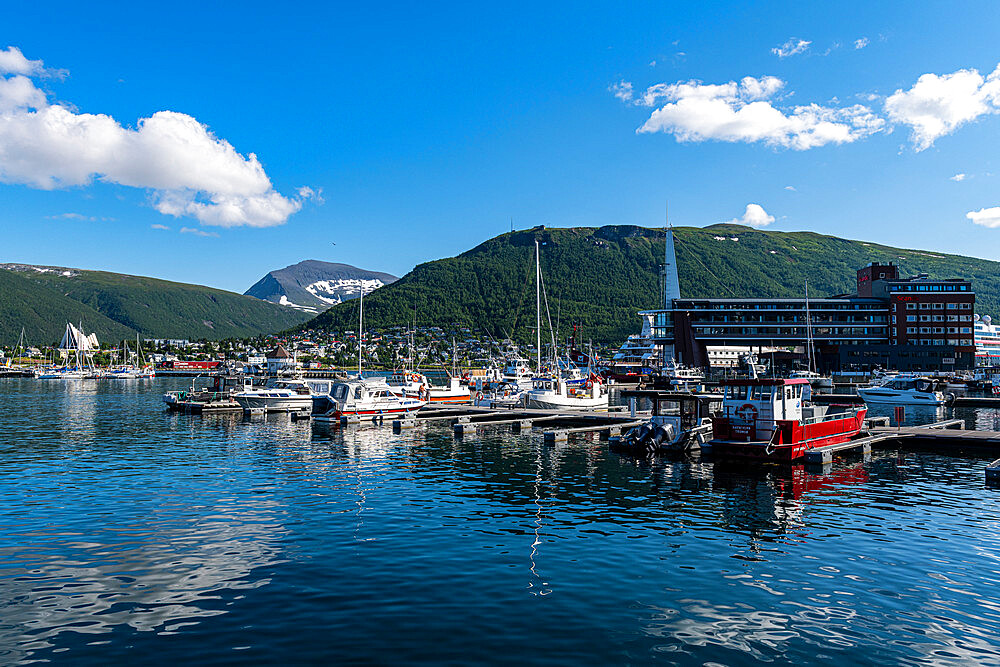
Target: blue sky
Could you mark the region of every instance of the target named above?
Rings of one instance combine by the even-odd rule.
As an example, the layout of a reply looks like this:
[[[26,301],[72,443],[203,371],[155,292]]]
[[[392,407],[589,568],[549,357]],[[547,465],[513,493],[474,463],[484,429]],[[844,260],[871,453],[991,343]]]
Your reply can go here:
[[[808,230],[879,242],[1000,259],[1000,200],[1000,77],[990,78],[1000,61],[1000,5],[993,3],[793,3],[747,7],[741,3],[515,4],[493,7],[336,4],[290,5],[243,3],[220,7],[180,3],[150,7],[47,3],[6,13],[0,34],[0,141],[0,261],[42,263],[134,273],[243,291],[266,272],[310,257],[403,274],[418,263],[458,253],[511,227],[623,224],[661,225],[666,198],[676,225],[705,225],[750,216],[774,230]]]

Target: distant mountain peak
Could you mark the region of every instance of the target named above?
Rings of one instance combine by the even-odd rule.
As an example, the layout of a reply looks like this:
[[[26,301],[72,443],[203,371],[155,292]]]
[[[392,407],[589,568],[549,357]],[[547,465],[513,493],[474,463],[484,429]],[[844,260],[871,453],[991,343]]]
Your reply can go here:
[[[347,264],[309,259],[268,273],[244,294],[274,303],[292,307],[306,312],[317,313],[329,307],[360,296],[362,288],[366,294],[378,288],[396,281],[396,277],[391,274],[363,269]]]

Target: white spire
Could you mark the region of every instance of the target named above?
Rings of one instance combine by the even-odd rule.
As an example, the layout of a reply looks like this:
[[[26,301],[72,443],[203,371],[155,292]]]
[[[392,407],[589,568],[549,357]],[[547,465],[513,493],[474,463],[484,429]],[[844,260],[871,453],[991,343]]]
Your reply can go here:
[[[665,233],[665,256],[664,273],[665,307],[669,309],[673,307],[673,300],[681,298],[680,291],[672,227],[669,222],[669,215],[667,210]]]

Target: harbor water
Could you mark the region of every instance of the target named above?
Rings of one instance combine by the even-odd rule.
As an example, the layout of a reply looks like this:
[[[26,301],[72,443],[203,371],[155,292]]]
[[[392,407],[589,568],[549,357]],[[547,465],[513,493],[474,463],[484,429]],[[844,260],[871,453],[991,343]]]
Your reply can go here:
[[[1000,494],[983,486],[986,459],[878,449],[870,461],[849,458],[818,474],[799,466],[751,466],[699,458],[639,459],[612,453],[596,436],[547,447],[539,433],[518,435],[497,427],[456,439],[445,423],[396,434],[387,426],[328,427],[278,416],[167,414],[159,398],[163,391],[189,386],[189,380],[53,382],[1,379],[0,442],[0,662],[11,664],[44,661],[96,664],[371,662],[582,664],[653,662],[668,664],[786,664],[957,663],[1000,664]],[[1000,429],[997,409],[944,409],[906,415],[910,424],[960,416],[979,429]]]

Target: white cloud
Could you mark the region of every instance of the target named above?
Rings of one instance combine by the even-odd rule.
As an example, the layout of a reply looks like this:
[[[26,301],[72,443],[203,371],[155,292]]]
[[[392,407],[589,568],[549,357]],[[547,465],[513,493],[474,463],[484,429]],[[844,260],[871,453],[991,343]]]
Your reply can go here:
[[[949,134],[962,125],[983,115],[1000,111],[1000,65],[985,78],[975,69],[964,69],[946,75],[923,74],[908,91],[898,90],[886,99],[885,108],[890,120],[911,126],[912,133],[911,138],[918,152],[929,147],[940,137]]]
[[[105,217],[89,216],[73,212],[69,212],[61,214],[46,216],[46,218],[51,220],[60,219],[87,221],[102,221],[106,222],[111,221],[115,221],[115,218],[111,217]]]
[[[150,228],[156,230],[170,230],[170,227],[162,224],[155,223],[150,225]]]
[[[245,156],[190,115],[162,110],[138,121],[134,129],[125,127],[109,115],[77,112],[61,104],[52,104],[29,76],[39,76],[45,71],[42,61],[29,61],[14,46],[0,53],[0,181],[44,189],[89,185],[95,180],[150,190],[154,209],[172,216],[191,216],[208,225],[266,227],[283,223],[302,206],[302,199],[283,196],[274,189],[256,155],[250,153]]]
[[[967,175],[964,173],[958,173],[948,179],[956,182],[960,182],[966,179]]]
[[[770,224],[775,220],[774,216],[767,214],[765,210],[758,204],[752,203],[746,205],[745,211],[742,217],[731,219],[728,223],[740,224],[750,226],[756,228],[762,228]]]
[[[971,220],[973,223],[990,228],[996,228],[1000,227],[1000,206],[996,207],[984,208],[977,211],[971,211],[966,214],[967,219]]]
[[[297,189],[298,196],[302,201],[310,200],[317,204],[323,204],[325,201],[322,188],[318,187],[314,188],[308,186],[304,186]]]
[[[784,187],[785,190],[793,192],[795,192],[798,190],[793,186],[789,185]]]
[[[0,50],[0,74],[35,75],[41,74],[45,71],[42,60],[28,60],[18,48],[12,46],[4,50]]]
[[[854,49],[859,50],[865,48],[869,44],[869,40],[866,36],[858,39],[854,43]]]
[[[833,108],[812,104],[781,110],[769,101],[785,86],[782,80],[772,76],[759,78],[745,77],[739,83],[705,84],[695,81],[651,85],[634,103],[646,106],[663,105],[653,111],[648,120],[636,131],[640,133],[664,132],[672,134],[680,141],[763,142],[767,144],[802,150],[832,143],[849,143],[883,129],[884,121],[865,106],[858,105],[842,108]]]
[[[812,42],[810,41],[793,38],[791,38],[782,45],[771,49],[772,53],[780,58],[784,58],[802,53],[808,49]]]
[[[633,97],[633,83],[622,80],[611,85],[609,89],[617,99],[627,102],[631,101]]]
[[[183,227],[180,229],[180,233],[186,233],[193,234],[198,236],[207,237],[217,237],[220,235],[218,233],[205,231],[197,228]]]

